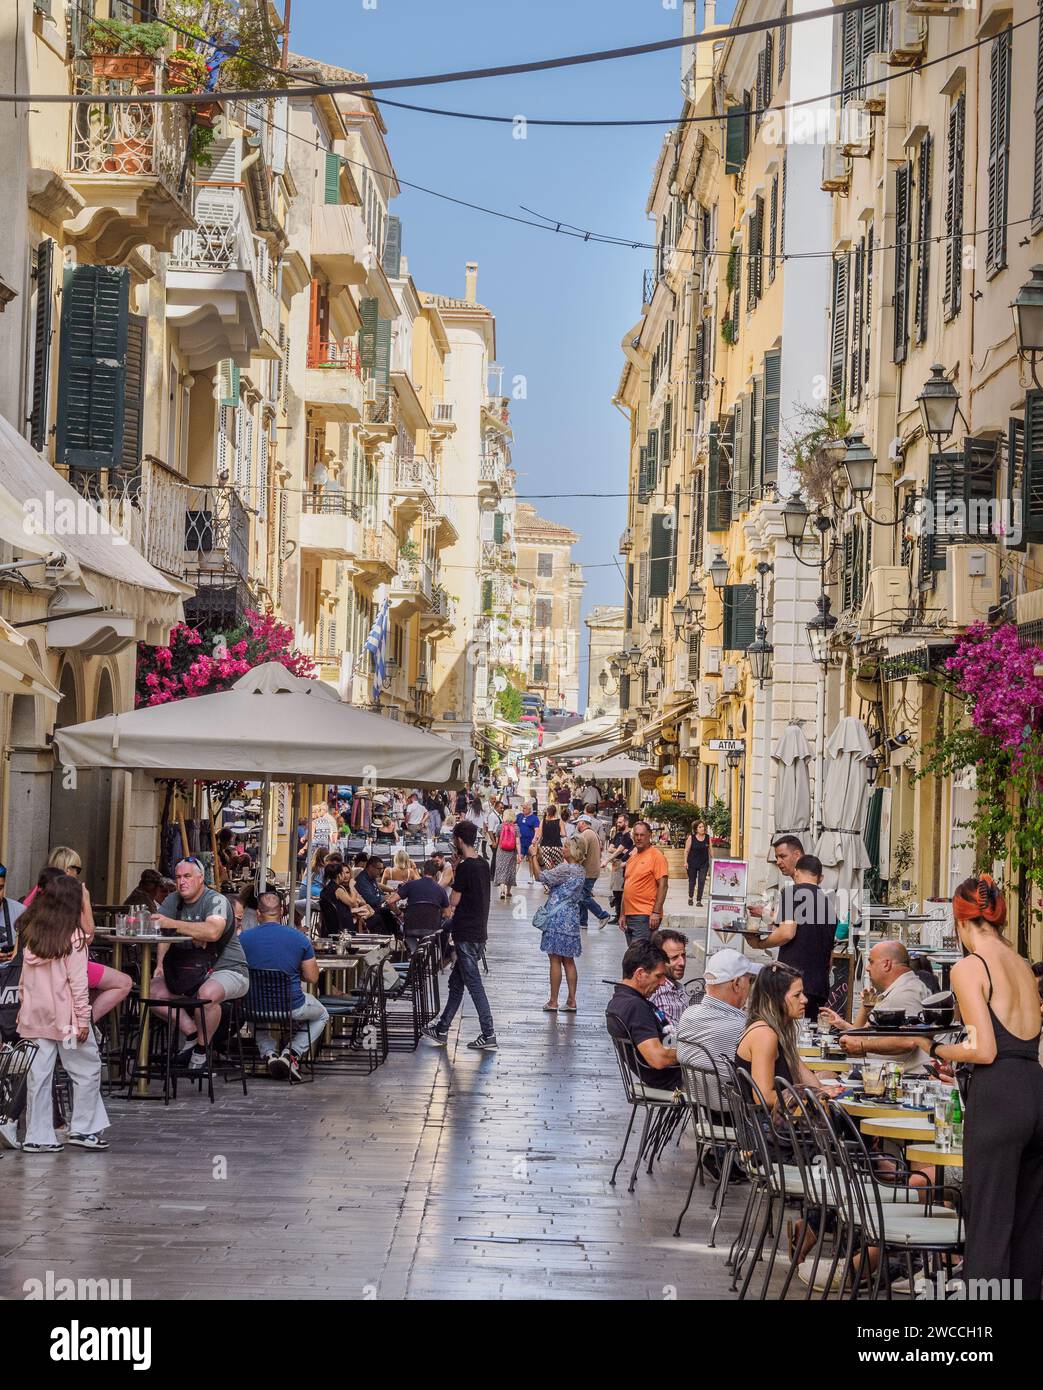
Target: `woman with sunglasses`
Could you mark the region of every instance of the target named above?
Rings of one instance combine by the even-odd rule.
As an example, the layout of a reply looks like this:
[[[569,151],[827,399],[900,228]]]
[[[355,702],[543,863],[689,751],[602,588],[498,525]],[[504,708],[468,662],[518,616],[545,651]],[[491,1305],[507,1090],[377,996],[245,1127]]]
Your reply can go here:
[[[96,1023],[121,1004],[130,992],[133,984],[131,977],[99,962],[88,959],[87,970],[88,985],[92,998],[92,1021]],[[76,850],[66,846],[58,846],[51,850],[46,868],[79,880],[82,873],[82,862]],[[94,938],[95,926],[89,893],[86,886],[82,884],[81,930],[89,947]],[[42,878],[25,899],[25,908],[29,906],[38,893],[47,890]]]

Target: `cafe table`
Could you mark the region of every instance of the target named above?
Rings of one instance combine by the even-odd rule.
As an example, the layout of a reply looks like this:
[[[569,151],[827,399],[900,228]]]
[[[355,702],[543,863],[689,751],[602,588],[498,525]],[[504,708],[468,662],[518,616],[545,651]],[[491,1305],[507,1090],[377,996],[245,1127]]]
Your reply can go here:
[[[833,1059],[824,1059],[816,1054],[801,1057],[801,1062],[812,1072],[834,1072],[839,1074],[846,1072],[850,1064],[849,1060],[846,1056]]]
[[[177,945],[190,943],[193,938],[183,935],[162,933],[152,931],[142,934],[115,930],[97,929],[94,939],[113,942],[113,966],[119,970],[122,959],[122,948],[125,943],[140,949],[139,981],[139,998],[149,999],[153,968],[153,947],[160,945]],[[141,1026],[136,1068],[138,1077],[135,1088],[136,1093],[140,1098],[148,1095],[146,1076],[149,1051],[149,1040],[151,1011],[145,1007],[142,1011]]]
[[[928,1121],[934,1118],[926,1108],[903,1106],[882,1100],[868,1099],[841,1099],[839,1104],[852,1118],[860,1120],[913,1119]]]
[[[911,1163],[920,1163],[946,1167],[963,1168],[963,1149],[942,1149],[933,1144],[922,1144],[918,1143],[907,1146],[905,1153],[907,1161]]]
[[[917,1142],[928,1143],[934,1139],[935,1133],[933,1118],[929,1118],[925,1112],[923,1116],[895,1117],[864,1120],[861,1125],[862,1134],[895,1140],[905,1143]]]

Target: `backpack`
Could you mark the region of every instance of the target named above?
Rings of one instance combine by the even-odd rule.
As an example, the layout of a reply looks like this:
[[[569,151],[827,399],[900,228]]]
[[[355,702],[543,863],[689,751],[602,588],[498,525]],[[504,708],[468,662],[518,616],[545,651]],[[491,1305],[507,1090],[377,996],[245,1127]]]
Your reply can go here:
[[[498,844],[498,848],[502,850],[511,851],[516,850],[516,831],[514,823],[509,822],[502,825],[499,836]]]

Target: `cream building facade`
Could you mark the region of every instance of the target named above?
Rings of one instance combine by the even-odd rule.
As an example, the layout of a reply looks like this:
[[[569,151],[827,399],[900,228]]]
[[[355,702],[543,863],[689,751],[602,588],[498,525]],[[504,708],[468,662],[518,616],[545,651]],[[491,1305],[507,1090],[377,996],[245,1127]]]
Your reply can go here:
[[[585,719],[619,712],[618,656],[625,646],[624,608],[619,605],[595,605],[583,620],[587,630],[587,669],[586,704],[583,713]]]
[[[533,588],[531,661],[523,670],[527,689],[540,693],[547,708],[580,714],[580,613],[584,583],[581,566],[571,561],[572,549],[581,537],[570,528],[541,516],[530,503],[518,504],[516,532],[518,575]]]

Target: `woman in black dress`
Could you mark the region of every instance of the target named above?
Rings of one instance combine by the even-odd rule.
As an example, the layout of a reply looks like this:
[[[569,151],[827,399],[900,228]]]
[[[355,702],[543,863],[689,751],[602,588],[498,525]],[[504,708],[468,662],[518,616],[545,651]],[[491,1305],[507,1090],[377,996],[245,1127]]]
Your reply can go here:
[[[696,905],[702,905],[703,892],[711,858],[711,838],[706,822],[700,819],[694,825],[685,842],[684,849],[688,879],[688,905],[693,905],[693,894],[697,891]]]
[[[1043,1292],[1043,1068],[1039,1064],[1040,1008],[1036,982],[1030,966],[1001,935],[1007,914],[1004,900],[989,875],[964,880],[953,897],[953,915],[967,956],[951,968],[951,982],[968,1035],[965,1043],[947,1045],[931,1044],[931,1055],[951,1063],[974,1063],[968,1088],[964,1134],[964,1184],[966,1208],[965,1280],[1020,1280],[1020,1289],[996,1290],[997,1296],[1039,1301]]]

